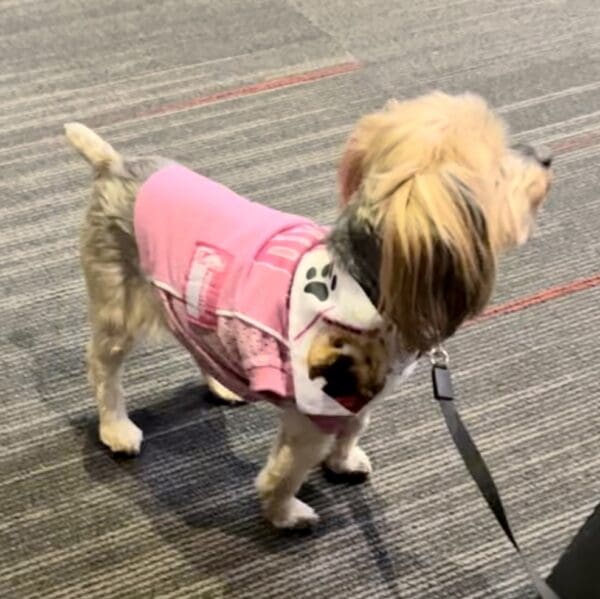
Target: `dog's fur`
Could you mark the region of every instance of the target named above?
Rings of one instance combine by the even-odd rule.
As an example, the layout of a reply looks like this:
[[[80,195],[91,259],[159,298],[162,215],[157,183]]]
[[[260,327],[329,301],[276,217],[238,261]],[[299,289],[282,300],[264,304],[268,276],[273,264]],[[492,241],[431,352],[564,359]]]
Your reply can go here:
[[[404,352],[425,351],[452,335],[462,322],[480,312],[492,293],[499,251],[527,241],[537,212],[548,192],[551,178],[548,159],[530,148],[510,149],[503,124],[480,97],[469,95],[452,96],[436,92],[407,102],[390,102],[382,111],[362,117],[348,141],[339,170],[342,212],[327,241],[333,256],[365,289],[394,333],[393,346]],[[89,373],[99,410],[100,438],[114,452],[138,453],[143,432],[128,418],[119,376],[123,360],[138,338],[154,337],[166,328],[166,319],[155,291],[140,271],[133,229],[133,208],[139,185],[169,161],[162,158],[125,159],[100,137],[81,124],[66,124],[66,137],[94,167],[94,184],[81,235],[81,259],[87,285],[92,336],[88,350]],[[326,435],[290,405],[282,411],[281,426],[270,455],[256,482],[268,518],[277,527],[298,527],[316,522],[316,512],[295,497],[309,470],[324,460],[334,472],[369,475],[370,461],[357,442],[369,419],[368,410],[349,420],[339,436]],[[354,388],[372,396],[382,388],[393,355],[391,345],[333,329],[316,340],[309,357],[313,377],[332,370],[339,385],[340,375],[353,377]],[[212,390],[224,398],[237,399],[217,381],[207,380]]]

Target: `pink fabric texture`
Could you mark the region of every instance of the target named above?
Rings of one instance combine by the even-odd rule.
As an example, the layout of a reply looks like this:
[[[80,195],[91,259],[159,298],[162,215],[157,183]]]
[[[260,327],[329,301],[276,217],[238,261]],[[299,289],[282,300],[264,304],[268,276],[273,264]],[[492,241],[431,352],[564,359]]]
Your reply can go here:
[[[134,225],[142,270],[155,285],[168,313],[170,328],[195,359],[204,372],[214,377],[231,390],[249,399],[258,399],[261,393],[270,392],[284,399],[294,397],[287,343],[288,317],[288,296],[295,269],[304,253],[323,241],[325,229],[302,217],[281,212],[245,199],[224,186],[177,164],[173,164],[154,173],[140,188],[135,206]],[[318,418],[314,421],[330,431],[337,427],[337,419]]]

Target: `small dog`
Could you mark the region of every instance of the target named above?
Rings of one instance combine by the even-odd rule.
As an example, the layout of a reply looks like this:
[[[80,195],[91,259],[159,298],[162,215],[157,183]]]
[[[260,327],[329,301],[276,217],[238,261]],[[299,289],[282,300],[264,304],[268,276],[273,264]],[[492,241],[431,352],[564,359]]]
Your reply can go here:
[[[332,229],[245,200],[224,187],[164,158],[125,159],[88,127],[75,123],[65,125],[67,139],[94,167],[94,184],[81,235],[81,258],[88,294],[92,337],[88,349],[89,376],[99,408],[99,437],[113,452],[139,453],[143,433],[128,417],[119,378],[123,359],[138,339],[169,330],[195,358],[213,392],[227,400],[266,398],[281,406],[281,426],[267,462],[255,482],[266,516],[277,528],[298,528],[316,523],[317,513],[295,496],[310,470],[321,462],[336,473],[368,476],[372,465],[357,441],[368,423],[373,398],[383,395],[393,372],[408,373],[418,356],[451,336],[464,320],[478,314],[488,302],[493,288],[499,252],[528,240],[537,212],[547,196],[551,181],[551,156],[528,146],[509,147],[504,125],[480,97],[468,94],[453,96],[437,92],[403,102],[391,101],[380,111],[361,118],[350,136],[339,168],[342,212]]]

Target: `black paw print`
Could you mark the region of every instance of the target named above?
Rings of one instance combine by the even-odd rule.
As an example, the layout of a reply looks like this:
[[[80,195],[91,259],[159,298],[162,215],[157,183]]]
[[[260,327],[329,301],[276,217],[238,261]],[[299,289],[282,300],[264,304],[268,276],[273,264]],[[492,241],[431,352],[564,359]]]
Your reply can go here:
[[[334,291],[337,285],[337,276],[333,272],[333,263],[328,263],[322,268],[319,278],[317,269],[314,267],[309,268],[306,273],[306,277],[309,282],[304,286],[304,292],[312,294],[321,301],[325,301],[328,299],[330,291]]]

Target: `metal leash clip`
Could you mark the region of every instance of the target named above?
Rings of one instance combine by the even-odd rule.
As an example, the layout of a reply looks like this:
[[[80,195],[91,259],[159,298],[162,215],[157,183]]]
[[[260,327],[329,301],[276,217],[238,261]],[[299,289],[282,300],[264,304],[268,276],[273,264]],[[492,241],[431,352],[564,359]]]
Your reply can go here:
[[[449,355],[447,351],[441,346],[437,346],[430,350],[428,355],[432,366],[449,367],[450,361]]]
[[[448,352],[441,346],[437,346],[429,352],[429,358],[432,365],[432,378],[434,394],[435,399],[439,400],[450,401],[454,399],[454,394],[451,376],[449,368],[450,361]]]

